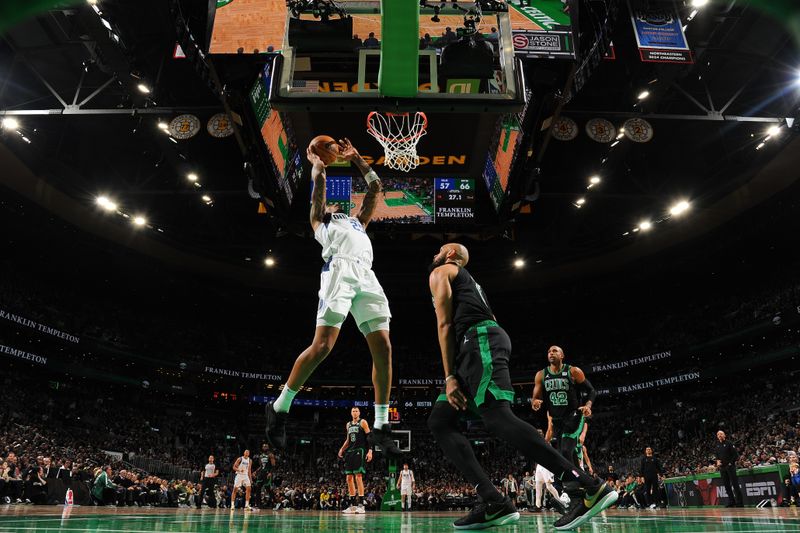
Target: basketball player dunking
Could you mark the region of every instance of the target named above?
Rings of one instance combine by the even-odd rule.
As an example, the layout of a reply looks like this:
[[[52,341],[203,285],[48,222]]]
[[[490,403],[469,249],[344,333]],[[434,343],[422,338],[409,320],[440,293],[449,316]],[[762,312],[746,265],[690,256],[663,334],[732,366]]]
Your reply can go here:
[[[373,360],[372,378],[375,392],[375,421],[368,440],[372,446],[379,445],[390,458],[399,458],[402,454],[391,437],[388,421],[388,412],[392,373],[389,328],[391,314],[386,296],[372,269],[373,252],[371,242],[365,231],[373,215],[381,188],[381,181],[348,140],[330,141],[325,149],[354,164],[361,172],[369,187],[359,211],[355,217],[340,211],[338,206],[326,206],[326,167],[318,155],[309,147],[307,157],[312,166],[313,189],[310,221],[316,239],[322,246],[322,257],[325,262],[322,271],[315,335],[311,344],[297,359],[286,384],[278,398],[266,407],[266,436],[273,448],[282,449],[286,446],[286,419],[294,398],[301,387],[332,350],[348,313],[352,314],[360,330],[365,337]]]
[[[532,404],[533,411],[539,410],[544,402],[549,420],[547,438],[555,438],[556,446],[564,457],[582,471],[582,459],[579,455],[580,450],[580,437],[584,428],[584,419],[591,416],[591,408],[597,393],[581,369],[564,363],[564,352],[559,346],[551,346],[548,351],[548,366],[536,373]],[[567,514],[576,506],[580,507],[583,496],[583,488],[572,478],[561,478],[566,492],[570,499],[570,507]],[[579,388],[587,393],[587,400],[584,406],[579,406]]]
[[[343,511],[344,514],[365,514],[364,495],[365,491],[362,477],[365,472],[365,463],[372,460],[372,451],[368,446],[367,437],[370,432],[368,423],[360,417],[360,411],[359,407],[352,407],[351,412],[352,420],[346,424],[346,439],[338,453],[339,458],[344,458],[346,479],[348,488],[349,504]],[[358,495],[358,500],[356,500],[356,488]]]
[[[401,497],[401,507],[403,511],[410,511],[411,509],[412,498],[415,482],[414,474],[406,462],[400,472],[397,481],[397,488],[399,488]]]
[[[512,500],[502,496],[478,462],[468,440],[459,430],[459,414],[469,408],[480,416],[488,432],[510,444],[531,461],[542,465],[562,479],[573,479],[586,489],[586,498],[553,524],[558,531],[577,528],[617,500],[618,494],[604,483],[594,479],[571,463],[545,442],[534,428],[514,415],[510,405],[514,396],[508,364],[511,353],[511,344],[508,335],[497,323],[483,291],[465,268],[470,256],[465,246],[453,243],[444,245],[433,259],[429,281],[437,319],[439,341],[445,378],[445,389],[437,400],[428,421],[428,426],[447,457],[476,488],[480,501],[469,515],[455,521],[453,526],[458,529],[478,529],[511,523],[520,519]]]
[[[250,503],[252,479],[252,466],[250,456],[250,451],[246,449],[241,457],[238,458],[234,464],[233,470],[236,474],[234,484],[231,503],[231,511],[233,511],[235,506],[234,504],[237,492],[241,486],[245,486],[245,504],[244,509],[248,511],[252,510]]]

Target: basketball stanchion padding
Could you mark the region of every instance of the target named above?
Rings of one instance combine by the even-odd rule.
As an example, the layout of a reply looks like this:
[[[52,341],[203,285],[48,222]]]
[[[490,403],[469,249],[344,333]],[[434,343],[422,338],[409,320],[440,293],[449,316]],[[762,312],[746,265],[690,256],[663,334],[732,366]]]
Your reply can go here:
[[[427,132],[427,118],[424,112],[407,113],[383,113],[372,111],[367,118],[367,131],[372,136],[384,147],[385,157],[384,165],[389,168],[405,172],[415,169],[419,164],[419,157],[417,153],[417,145],[419,141]]]

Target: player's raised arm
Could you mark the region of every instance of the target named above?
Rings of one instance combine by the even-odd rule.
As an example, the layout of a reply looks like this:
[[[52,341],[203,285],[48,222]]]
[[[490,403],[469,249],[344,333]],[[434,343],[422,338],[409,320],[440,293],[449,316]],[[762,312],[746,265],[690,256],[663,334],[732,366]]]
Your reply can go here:
[[[316,231],[317,227],[322,223],[325,214],[326,202],[326,175],[325,166],[321,159],[313,152],[310,146],[307,150],[307,158],[312,165],[312,179],[313,185],[312,200],[310,212],[310,222],[313,230]]]
[[[352,144],[349,139],[346,138],[339,141],[341,148],[341,157],[353,163],[359,170],[366,181],[368,186],[368,190],[363,200],[360,210],[356,216],[361,223],[365,228],[369,224],[376,208],[378,199],[378,194],[382,189],[382,185],[378,176],[364,160]]]

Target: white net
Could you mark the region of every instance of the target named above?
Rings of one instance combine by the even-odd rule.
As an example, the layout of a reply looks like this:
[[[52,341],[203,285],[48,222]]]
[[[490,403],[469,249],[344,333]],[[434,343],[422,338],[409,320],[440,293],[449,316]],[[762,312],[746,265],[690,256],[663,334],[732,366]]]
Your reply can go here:
[[[427,133],[427,117],[423,112],[409,113],[388,113],[370,112],[367,121],[367,128],[369,133],[383,146],[385,154],[384,165],[389,168],[405,172],[412,170],[419,165],[419,157],[417,153],[417,145],[421,137]]]

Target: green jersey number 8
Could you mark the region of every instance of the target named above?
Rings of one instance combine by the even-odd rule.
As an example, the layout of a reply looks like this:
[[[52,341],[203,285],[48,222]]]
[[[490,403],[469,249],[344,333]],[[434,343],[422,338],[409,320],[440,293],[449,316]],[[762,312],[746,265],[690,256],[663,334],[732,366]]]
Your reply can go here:
[[[568,404],[567,393],[563,391],[554,392],[556,391],[550,393],[549,398],[551,406],[565,406]]]

